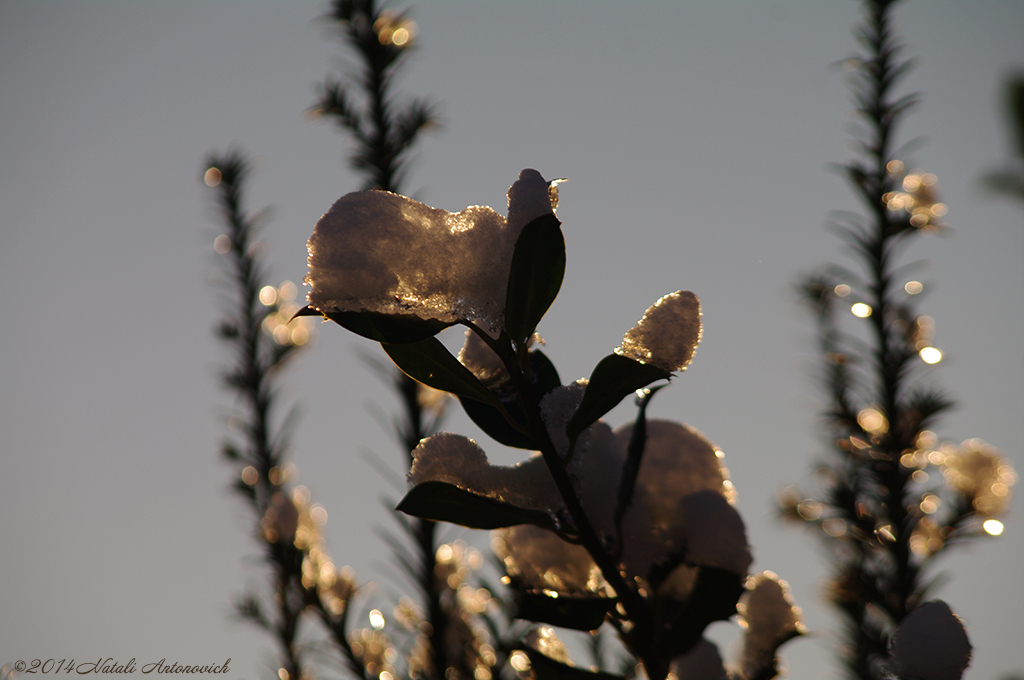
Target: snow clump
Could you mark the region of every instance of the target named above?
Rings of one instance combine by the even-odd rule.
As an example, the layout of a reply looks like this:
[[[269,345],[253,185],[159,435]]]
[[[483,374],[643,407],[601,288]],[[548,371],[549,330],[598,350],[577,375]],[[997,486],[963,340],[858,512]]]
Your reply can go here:
[[[369,312],[391,315],[406,315],[449,323],[476,321],[495,333],[503,327],[507,285],[514,247],[523,228],[532,220],[553,213],[546,180],[536,170],[525,169],[508,191],[508,220],[487,206],[471,206],[457,213],[431,207],[407,197],[384,191],[363,191],[344,195],[320,218],[308,243],[308,273],[305,280],[311,287],[308,304],[319,312]]]
[[[624,335],[621,347],[615,349],[616,353],[646,364],[650,364],[668,372],[683,371],[690,362],[701,338],[700,304],[696,295],[689,291],[678,291],[663,297],[647,310],[641,320]]]

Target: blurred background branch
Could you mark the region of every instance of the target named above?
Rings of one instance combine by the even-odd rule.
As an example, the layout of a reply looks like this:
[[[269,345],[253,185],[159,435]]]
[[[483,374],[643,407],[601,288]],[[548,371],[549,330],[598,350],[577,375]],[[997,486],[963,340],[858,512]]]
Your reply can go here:
[[[1024,201],[1024,72],[1017,72],[1007,77],[1003,86],[1002,102],[1008,138],[1007,149],[1009,153],[1002,166],[988,171],[983,177],[983,181],[987,188],[998,195],[1002,195]]]
[[[290,326],[288,321],[298,308],[293,302],[297,288],[288,281],[277,288],[266,283],[268,277],[257,238],[262,213],[249,213],[244,206],[244,194],[252,163],[242,152],[236,150],[210,155],[204,160],[204,183],[213,189],[224,232],[215,241],[215,250],[227,261],[223,268],[232,284],[216,334],[231,351],[235,361],[222,372],[223,385],[236,396],[235,413],[228,422],[236,434],[222,444],[222,454],[236,471],[231,488],[247,502],[253,512],[256,538],[264,547],[263,557],[271,569],[271,595],[268,606],[260,596],[251,592],[238,597],[236,615],[273,635],[279,650],[279,679],[284,680],[304,678],[308,661],[299,642],[300,624],[306,604],[302,575],[304,553],[295,542],[299,519],[288,496],[287,484],[292,468],[286,458],[289,436],[289,417],[279,421],[277,388],[281,367],[307,342],[310,330],[308,320],[298,319]],[[282,540],[287,532],[292,540]]]
[[[816,471],[822,495],[813,499],[790,487],[782,501],[784,515],[814,528],[833,558],[834,574],[829,599],[843,617],[846,641],[842,656],[849,678],[878,679],[889,677],[888,655],[891,636],[901,621],[931,595],[938,581],[933,571],[937,557],[954,544],[1003,531],[998,517],[1007,509],[1015,474],[1007,461],[992,447],[978,439],[942,444],[932,430],[952,403],[945,393],[926,384],[931,365],[941,362],[942,352],[933,346],[934,320],[920,313],[918,300],[924,284],[907,278],[898,254],[925,235],[943,230],[946,206],[939,201],[935,175],[907,168],[894,150],[895,130],[918,100],[917,94],[896,95],[896,85],[911,67],[892,28],[893,1],[865,0],[863,23],[854,30],[861,51],[847,60],[858,125],[855,135],[858,158],[839,168],[863,206],[864,214],[841,218],[832,225],[849,248],[854,268],[829,265],[804,280],[799,288],[817,323],[823,393],[826,403],[821,422],[833,454]]]

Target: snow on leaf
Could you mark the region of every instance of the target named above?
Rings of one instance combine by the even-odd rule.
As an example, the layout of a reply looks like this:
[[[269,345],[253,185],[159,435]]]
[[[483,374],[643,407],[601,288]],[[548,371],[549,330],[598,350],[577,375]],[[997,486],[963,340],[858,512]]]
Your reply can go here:
[[[320,218],[308,243],[308,302],[319,312],[370,312],[388,315],[409,315],[451,324],[463,320],[477,321],[494,332],[502,328],[508,278],[515,243],[524,226],[535,218],[552,213],[547,183],[537,171],[526,169],[508,191],[509,209],[508,220],[487,206],[471,206],[456,214],[436,209],[409,198],[385,191],[365,191],[344,195]]]
[[[737,607],[741,623],[746,629],[743,652],[744,677],[753,677],[767,669],[773,668],[776,651],[786,641],[805,632],[806,628],[801,619],[801,610],[793,602],[788,584],[769,570],[750,577],[747,582],[747,591],[742,597]]]
[[[472,330],[467,329],[465,333],[465,342],[458,355],[459,361],[477,377],[480,381],[489,386],[493,384],[509,380],[508,373],[497,354]],[[496,338],[496,333],[491,336]]]
[[[622,556],[626,570],[632,575],[647,579],[653,567],[680,556],[687,564],[723,569],[744,576],[752,561],[742,520],[730,503],[733,492],[717,448],[696,431],[682,424],[661,420],[648,420],[647,449],[637,477],[632,503],[622,518],[623,547]],[[620,541],[614,515],[620,477],[632,432],[632,424],[612,431],[600,420],[579,438],[575,457],[567,470],[580,495],[581,504],[596,531],[613,542]],[[543,588],[544,575],[553,571],[548,555],[541,555],[519,544],[527,534],[509,533],[502,536],[520,572],[543,575],[531,585]],[[564,387],[554,391],[545,414],[553,420],[563,411],[571,412],[573,388]],[[589,573],[592,561],[581,551],[570,567],[578,574]]]
[[[678,291],[661,298],[647,310],[639,322],[623,336],[622,346],[615,349],[616,353],[643,363],[650,364],[669,372],[682,371],[690,363],[701,337],[700,304],[696,295],[689,291]]]
[[[527,509],[550,511],[562,504],[556,487],[541,456],[536,455],[514,466],[495,466],[490,464],[483,450],[472,440],[461,435],[443,432],[423,440],[413,452],[413,462],[408,479],[413,486],[429,481],[445,482],[462,489]]]
[[[626,557],[633,569],[642,570],[685,548],[687,563],[721,568],[745,575],[751,560],[742,519],[729,505],[735,494],[722,463],[724,456],[717,447],[696,430],[681,423],[653,419],[646,422],[647,433],[645,453],[637,478],[632,504],[623,517],[627,544]],[[631,423],[615,429],[614,433],[623,461],[634,429]]]
[[[562,594],[598,593],[604,584],[600,571],[584,547],[566,542],[550,531],[531,525],[521,525],[494,531],[492,542],[493,550],[503,562],[507,573],[523,587],[532,590],[552,590]]]
[[[542,417],[551,440],[560,456],[564,457],[568,451],[569,441],[566,432],[566,426],[577,410],[583,398],[587,383],[586,379],[580,379],[569,385],[556,388],[547,394],[540,402]],[[585,430],[578,439],[577,446],[579,450],[587,448],[588,444],[587,437],[591,430]]]

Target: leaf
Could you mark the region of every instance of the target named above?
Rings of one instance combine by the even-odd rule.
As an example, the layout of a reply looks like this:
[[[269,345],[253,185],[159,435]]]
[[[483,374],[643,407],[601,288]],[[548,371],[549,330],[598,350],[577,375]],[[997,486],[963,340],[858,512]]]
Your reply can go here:
[[[528,656],[537,680],[624,680],[623,676],[616,675],[604,672],[594,672],[567,665],[557,661],[532,648],[525,646],[523,650]]]
[[[531,436],[511,425],[496,407],[471,399],[460,398],[460,402],[469,418],[495,441],[507,446],[528,450],[539,450],[539,446]],[[530,352],[531,378],[534,394],[539,398],[561,385],[558,373],[551,361],[539,350],[534,350]],[[504,381],[492,386],[491,394],[501,400],[510,416],[519,423],[526,423],[526,417],[518,401],[510,398],[505,400],[500,396],[506,393],[511,394],[510,380]]]
[[[615,515],[615,521],[618,526],[631,501],[638,472],[646,445],[646,409],[652,397],[662,386],[657,387],[647,390],[643,397],[638,399],[638,413],[627,449],[627,457],[623,465]]]
[[[566,259],[564,239],[560,227],[560,223],[554,215],[548,214],[531,221],[522,230],[514,248],[507,290],[505,309],[506,331],[517,344],[525,343],[533,333],[537,325],[558,294],[563,279]]]
[[[485,403],[497,405],[499,400],[480,381],[476,376],[453,356],[440,341],[432,336],[417,342],[398,344],[381,342],[383,349],[401,370],[414,379],[436,389]]]
[[[617,599],[597,596],[571,596],[559,594],[557,597],[538,590],[521,590],[516,593],[517,612],[516,617],[522,619],[576,630],[587,631],[595,630],[603,624],[605,617],[616,605]]]
[[[498,409],[491,405],[482,403],[474,399],[459,396],[459,400],[464,410],[471,420],[490,437],[499,443],[510,447],[534,451],[539,450],[539,446],[530,435],[515,428],[508,422]],[[512,418],[525,423],[525,416],[517,403],[505,402],[505,406]]]
[[[424,519],[448,522],[475,529],[495,529],[524,524],[530,524],[554,531],[557,530],[553,520],[547,513],[537,510],[521,508],[510,503],[474,493],[445,482],[435,481],[425,481],[413,487],[400,502],[396,509],[410,515]]]
[[[324,314],[318,310],[311,306],[307,306],[298,310],[293,316],[291,320],[301,317],[310,316],[324,316]]]
[[[613,408],[625,397],[659,379],[667,379],[672,375],[669,371],[613,353],[607,356],[599,362],[593,371],[579,407],[567,425],[567,435],[572,441],[584,430]]]
[[[338,311],[322,312],[308,305],[297,312],[294,317],[320,315],[363,337],[380,342],[399,344],[416,342],[433,336],[453,324],[433,319],[425,319],[409,314],[384,314],[373,312],[348,312]]]
[[[539,399],[562,384],[556,368],[550,360],[540,349],[530,351],[531,378],[535,396]]]
[[[684,654],[699,642],[706,627],[715,621],[726,620],[736,613],[736,604],[744,589],[745,576],[723,569],[708,567],[700,567],[698,575],[685,606],[678,608],[667,635],[665,653],[669,659]]]

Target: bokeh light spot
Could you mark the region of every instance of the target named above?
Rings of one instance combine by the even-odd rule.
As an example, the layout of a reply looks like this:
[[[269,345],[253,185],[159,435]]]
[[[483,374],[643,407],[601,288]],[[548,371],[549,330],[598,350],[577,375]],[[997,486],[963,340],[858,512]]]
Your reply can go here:
[[[998,536],[1003,532],[1004,528],[1003,523],[995,519],[989,519],[984,521],[982,526],[985,532],[993,536]]]
[[[391,36],[391,42],[396,45],[399,46],[405,45],[408,41],[410,36],[409,31],[405,28],[399,28],[393,32]]]
[[[847,525],[845,520],[838,518],[830,518],[822,522],[822,528],[826,534],[837,538],[845,535],[847,529]]]
[[[277,301],[278,295],[277,289],[273,286],[267,285],[260,290],[259,295],[260,302],[265,306],[271,306]]]
[[[204,182],[210,187],[216,187],[222,181],[222,173],[217,167],[212,167],[207,169],[204,175]]]
[[[856,316],[860,318],[866,318],[871,316],[872,312],[872,308],[868,305],[864,303],[859,302],[851,305],[851,312]]]
[[[941,507],[941,500],[936,494],[927,494],[922,499],[919,506],[922,512],[926,514],[933,514]]]
[[[530,664],[528,656],[523,652],[518,650],[513,652],[509,659],[510,665],[517,671],[526,671],[530,669]]]
[[[383,628],[385,624],[385,620],[381,612],[377,609],[373,609],[369,614],[369,620],[371,625],[374,629],[379,630]]]
[[[298,291],[297,285],[290,281],[285,281],[278,287],[277,291],[278,299],[286,301],[292,301],[296,298]]]
[[[857,420],[858,424],[866,431],[873,434],[880,434],[886,432],[888,428],[888,423],[886,418],[881,412],[874,408],[869,407],[862,410],[858,413]]]
[[[231,248],[231,240],[227,235],[221,234],[214,241],[214,248],[216,253],[223,255],[228,253]]]

